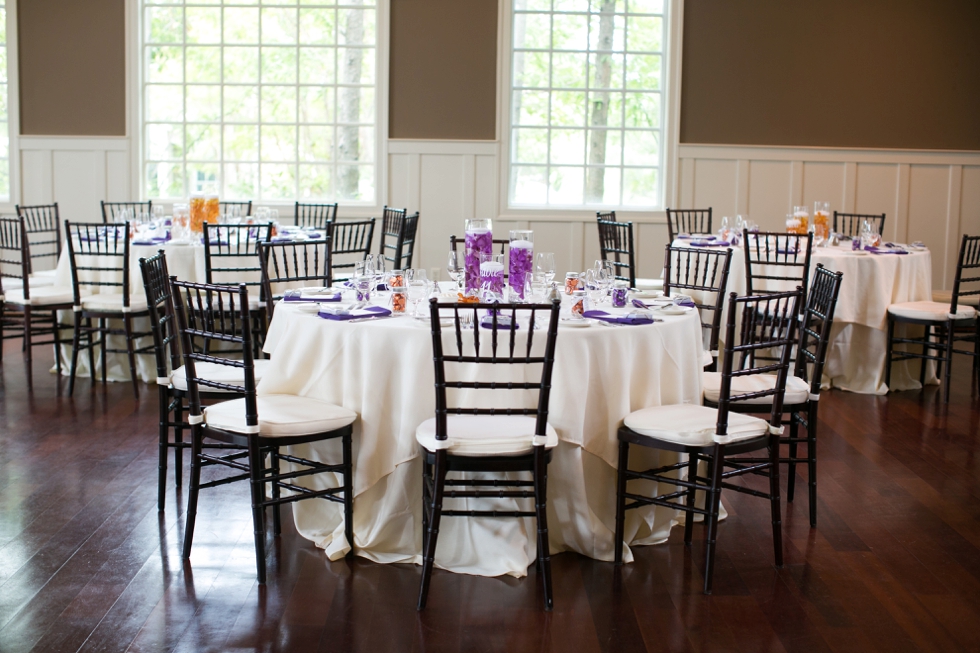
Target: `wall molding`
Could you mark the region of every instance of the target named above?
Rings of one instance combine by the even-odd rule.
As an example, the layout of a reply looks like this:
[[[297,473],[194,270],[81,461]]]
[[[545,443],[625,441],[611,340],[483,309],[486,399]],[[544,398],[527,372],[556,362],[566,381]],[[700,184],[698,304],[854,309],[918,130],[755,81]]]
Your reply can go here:
[[[126,136],[68,136],[46,135],[42,136],[28,135],[20,135],[19,150],[94,150],[117,151],[128,151],[130,146],[130,139]]]
[[[738,145],[711,144],[680,144],[678,148],[679,158],[703,158],[729,160],[758,159],[781,161],[795,161],[799,160],[835,162],[840,161],[857,162],[882,162],[949,165],[954,162],[964,165],[980,165],[980,151],[934,150],[910,150],[816,147]]]

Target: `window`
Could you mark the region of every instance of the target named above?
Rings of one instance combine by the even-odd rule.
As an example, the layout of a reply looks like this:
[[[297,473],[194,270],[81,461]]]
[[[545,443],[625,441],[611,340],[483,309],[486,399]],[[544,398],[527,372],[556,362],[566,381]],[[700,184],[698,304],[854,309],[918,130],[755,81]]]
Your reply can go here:
[[[10,157],[10,129],[8,107],[7,18],[7,10],[5,0],[0,0],[0,202],[9,202],[11,198]]]
[[[664,0],[512,0],[510,87],[509,202],[512,206],[580,207],[587,206],[653,208],[662,205],[664,146],[663,78],[665,69],[666,18]]]
[[[377,40],[378,8],[372,0],[145,0],[141,10],[141,128],[144,195],[151,198],[179,199],[195,192],[217,192],[226,199],[287,200],[301,199],[375,203],[378,174]]]

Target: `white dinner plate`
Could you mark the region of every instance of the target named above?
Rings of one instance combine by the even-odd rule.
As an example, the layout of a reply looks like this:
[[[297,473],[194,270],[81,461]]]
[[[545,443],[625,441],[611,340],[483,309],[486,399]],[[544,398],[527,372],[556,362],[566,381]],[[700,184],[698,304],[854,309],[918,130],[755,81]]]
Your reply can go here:
[[[305,313],[315,314],[319,312],[320,308],[319,304],[315,302],[295,302],[296,310]]]
[[[638,290],[631,293],[631,298],[644,299],[655,299],[661,297],[664,293],[660,291],[646,290]]]
[[[683,306],[669,305],[653,309],[664,315],[682,315],[692,310],[692,308]]]
[[[563,318],[559,321],[561,325],[564,326],[576,328],[583,328],[591,326],[591,321],[584,319],[571,319]]]

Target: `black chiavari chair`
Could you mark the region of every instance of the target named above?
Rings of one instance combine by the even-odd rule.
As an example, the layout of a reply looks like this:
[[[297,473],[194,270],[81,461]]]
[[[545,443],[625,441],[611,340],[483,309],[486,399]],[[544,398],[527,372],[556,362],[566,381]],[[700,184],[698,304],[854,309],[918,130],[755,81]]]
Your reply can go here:
[[[297,288],[312,283],[320,287],[332,286],[331,267],[332,256],[329,234],[325,240],[279,243],[260,243],[258,250],[261,263],[262,285],[270,321],[274,314],[276,301],[282,296],[277,290]]]
[[[153,352],[153,345],[136,348],[136,339],[152,334],[134,331],[134,319],[149,315],[144,293],[132,293],[130,270],[130,223],[106,225],[75,223],[65,220],[65,228],[72,278],[74,319],[69,391],[72,396],[76,377],[78,355],[83,348],[88,351],[90,373],[94,383],[95,376],[94,349],[100,347],[102,384],[106,384],[108,353],[126,353],[128,359],[134,395],[139,397],[139,381],[136,366],[136,354]],[[107,347],[108,336],[125,336],[126,349],[115,349]],[[122,330],[111,325],[110,321],[123,321]]]
[[[45,205],[16,206],[17,215],[24,218],[30,253],[30,272],[33,284],[37,287],[53,285],[56,267],[62,251],[61,220],[57,202]]]
[[[684,542],[691,544],[694,515],[701,514],[707,526],[704,574],[704,593],[710,594],[712,589],[721,489],[745,493],[767,499],[770,503],[775,562],[778,569],[783,563],[779,470],[779,438],[782,431],[783,401],[792,348],[796,343],[796,332],[802,288],[791,292],[741,297],[731,292],[728,304],[728,315],[722,366],[722,382],[716,408],[689,404],[661,406],[642,409],[628,415],[618,433],[620,445],[618,470],[615,545],[615,562],[622,565],[625,528],[625,511],[646,506],[666,507],[686,512]],[[643,471],[629,470],[629,445],[638,445],[687,455],[688,460]],[[771,396],[772,403],[768,421],[732,410],[732,405]],[[679,489],[652,497],[628,491],[629,481],[652,481],[659,492],[662,483]],[[730,483],[730,479],[747,474],[768,475],[769,493]],[[740,394],[733,385],[736,378],[748,383],[755,377],[775,372],[775,384]],[[745,362],[755,359],[753,351],[775,348],[782,353],[776,363],[745,367]],[[735,346],[737,315],[748,325],[753,338]],[[736,455],[763,450],[768,454],[761,464],[742,464]],[[709,478],[699,477],[697,469],[700,462],[708,463]],[[705,492],[704,508],[697,508],[696,495],[698,491]],[[743,360],[741,366],[735,363],[736,354]]]
[[[705,209],[666,209],[669,237],[669,241],[673,242],[678,234],[712,234],[712,207]]]
[[[128,211],[128,220],[135,220],[139,213],[152,214],[152,200],[144,202],[111,202],[101,201],[101,207],[104,224],[115,223],[117,218],[121,218],[122,211]]]
[[[544,590],[545,608],[549,611],[553,605],[547,521],[547,464],[559,437],[547,421],[560,306],[557,300],[550,304],[471,304],[441,303],[432,298],[430,308],[435,374],[436,416],[420,424],[415,434],[423,454],[423,570],[417,609],[425,608],[441,517],[534,517],[537,521],[537,559]],[[538,392],[536,408],[473,408],[454,404],[446,390],[463,389],[499,397],[498,390],[520,390]],[[443,510],[443,501],[447,498],[534,499],[534,510]],[[489,365],[541,365],[540,377],[532,381],[530,372],[523,383],[499,383],[461,380],[482,377],[474,370]],[[449,472],[530,472],[532,480],[446,478]],[[455,353],[445,353],[440,311],[453,312],[453,330],[449,335],[455,346]],[[535,347],[534,329],[547,328]],[[474,326],[464,337],[464,323],[468,317]],[[447,379],[447,362],[452,375],[459,378]],[[488,310],[490,317],[480,320]]]
[[[187,422],[191,425],[192,465],[182,556],[190,559],[200,490],[240,480],[248,480],[251,488],[251,500],[258,583],[266,582],[266,508],[273,507],[273,530],[277,537],[281,531],[280,505],[296,501],[319,498],[343,505],[346,536],[350,554],[353,550],[352,425],[358,414],[345,408],[309,397],[282,394],[257,396],[247,288],[243,283],[233,287],[172,281],[175,312],[180,333],[189,401]],[[283,453],[281,448],[339,438],[342,448],[342,463],[332,464],[302,458],[293,452]],[[241,359],[200,352],[193,346],[192,339],[216,340],[235,347]],[[341,474],[344,480],[340,486],[316,490],[297,484],[295,480],[319,474]],[[237,393],[243,397],[203,407],[201,389]],[[201,483],[201,469],[206,466],[220,466],[237,470],[237,474]],[[198,370],[203,363],[229,369],[238,380],[216,380]],[[233,446],[239,450],[224,455],[204,450],[205,438]],[[293,471],[281,471],[281,461],[289,463]]]
[[[180,336],[174,311],[172,290],[165,254],[161,249],[157,255],[139,260],[149,309],[151,332],[153,336],[159,403],[158,511],[164,511],[169,450],[173,448],[175,485],[182,486],[183,450],[191,447],[190,441],[184,441],[184,432],[190,432],[190,426],[186,420],[187,384],[186,371],[181,359]],[[233,382],[244,386],[244,375],[241,369],[202,362],[197,365],[197,373],[216,381]],[[236,396],[225,390],[205,388],[200,391],[204,401],[223,400]],[[256,383],[267,368],[268,360],[253,360]],[[221,355],[244,359],[244,353],[224,347]],[[198,353],[205,350],[204,343],[192,338],[193,345]],[[241,448],[220,444],[217,448]]]
[[[679,247],[675,247],[668,244],[665,249],[664,272],[664,293],[669,296],[677,290],[690,294],[700,313],[704,343],[710,359],[704,358],[705,370],[715,371],[724,301],[730,270],[732,251],[727,248],[722,251]]]
[[[312,227],[316,229],[326,229],[329,223],[336,221],[338,208],[338,204],[306,203],[295,202],[294,210],[295,222],[297,226],[307,227]]]
[[[386,206],[382,220],[382,229],[380,241],[379,254],[385,258],[390,264],[390,269],[405,269],[411,267],[419,216],[418,212],[412,215],[407,215],[407,209],[392,209]]]
[[[752,295],[766,294],[785,291],[789,287],[799,286],[808,289],[812,249],[812,234],[808,233],[804,235],[775,232],[749,232],[746,228],[742,234],[745,262],[747,294]]]
[[[375,226],[376,218],[371,218],[364,220],[347,220],[331,222],[327,226],[327,235],[329,239],[331,250],[331,268],[330,273],[331,279],[345,279],[350,277],[357,261],[363,260],[370,254]],[[342,271],[340,275],[336,274],[338,269]]]
[[[976,308],[977,302],[980,298],[980,237],[963,234],[950,302],[908,302],[889,305],[887,313],[887,346],[885,384],[889,386],[891,379],[891,367],[894,362],[912,359],[921,359],[920,384],[925,382],[926,361],[931,360],[938,363],[937,376],[943,376],[943,397],[945,403],[949,403],[952,359],[953,353],[973,356],[973,372],[980,386],[980,322]],[[924,328],[922,339],[895,335],[896,323],[918,325]],[[921,347],[921,354],[908,349],[895,352],[894,347],[897,343]],[[956,342],[973,342],[973,350],[956,349]]]
[[[0,337],[0,361],[2,361],[2,339],[22,338],[24,351],[30,373],[33,347],[41,345],[54,345],[57,370],[61,374],[60,338],[57,310],[71,310],[73,297],[70,290],[44,285],[33,287],[36,278],[30,273],[31,265],[30,245],[24,216],[14,218],[0,218]],[[37,340],[46,336],[51,336],[49,340]]]
[[[788,466],[787,489],[787,501],[792,502],[795,496],[796,464],[807,464],[808,470],[810,524],[815,528],[817,516],[817,482],[816,469],[819,396],[822,388],[822,375],[830,340],[836,305],[843,273],[829,271],[821,264],[816,265],[801,328],[794,372],[787,379],[782,410],[790,417],[790,436],[780,438],[780,443],[788,446],[788,457],[780,456],[780,463]],[[764,374],[748,378],[736,377],[732,379],[732,392],[743,393],[762,388],[774,387],[777,380],[776,375]],[[703,380],[705,405],[716,408],[720,392],[722,376],[717,373],[706,373]],[[772,400],[771,395],[730,406],[731,411],[755,413],[768,411]],[[739,464],[757,464],[766,461],[762,459],[738,458]],[[798,458],[798,447],[801,443],[806,446],[806,458]],[[805,439],[798,436],[801,425],[806,431]],[[753,333],[745,333],[745,337],[753,337]]]
[[[237,208],[240,216],[247,217],[252,215],[252,200],[246,201],[219,201],[219,210],[220,214],[225,215]]]
[[[617,279],[628,281],[630,288],[636,288],[633,228],[633,222],[619,222],[597,219],[601,255],[602,259],[612,262]]]
[[[261,293],[261,266],[258,253],[258,245],[271,239],[271,223],[251,225],[204,225],[204,244],[206,283],[211,284],[234,285],[242,283],[255,290],[251,300],[250,313],[253,320],[253,344],[260,348],[264,338],[267,323],[266,314],[266,302]],[[259,358],[259,349],[255,353],[255,357]]]
[[[835,233],[839,233],[851,238],[856,238],[860,237],[862,225],[866,220],[876,225],[879,233],[884,237],[884,225],[886,217],[886,213],[878,214],[868,214],[846,213],[834,211],[833,217],[832,230]]]
[[[597,212],[596,215],[598,220],[602,220],[607,221],[616,222],[617,220],[615,211],[608,211],[606,212]]]

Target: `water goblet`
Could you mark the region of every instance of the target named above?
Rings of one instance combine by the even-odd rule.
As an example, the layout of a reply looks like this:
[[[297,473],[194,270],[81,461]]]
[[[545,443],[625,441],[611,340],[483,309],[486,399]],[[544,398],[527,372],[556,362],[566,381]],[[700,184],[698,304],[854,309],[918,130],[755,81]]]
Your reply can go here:
[[[465,269],[463,260],[459,253],[455,250],[450,250],[447,265],[447,271],[456,288],[457,292],[461,292],[461,283]]]
[[[538,252],[536,256],[535,271],[545,274],[546,282],[550,287],[554,279],[556,271],[554,254],[549,252]]]

